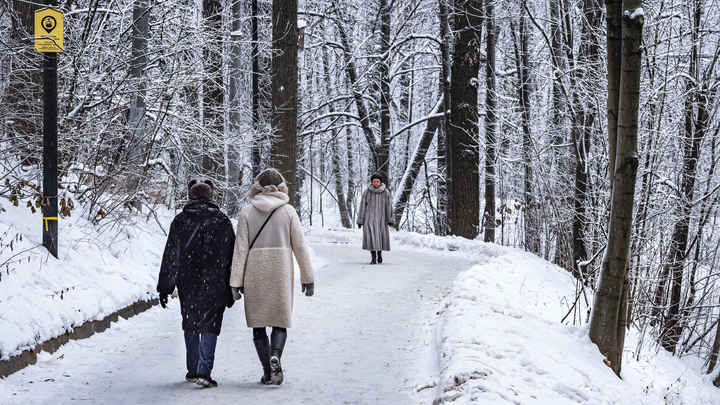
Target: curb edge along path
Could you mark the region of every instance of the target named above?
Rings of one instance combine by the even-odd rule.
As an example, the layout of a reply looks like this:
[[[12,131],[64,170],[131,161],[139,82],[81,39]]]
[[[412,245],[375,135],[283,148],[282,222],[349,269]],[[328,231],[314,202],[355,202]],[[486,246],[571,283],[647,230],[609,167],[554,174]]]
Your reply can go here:
[[[308,298],[301,294],[296,278],[293,327],[288,330],[288,339],[283,357],[285,380],[280,387],[261,386],[258,382],[262,371],[252,343],[252,331],[246,327],[242,300],[226,313],[219,339],[213,377],[220,384],[217,388],[201,389],[195,384],[184,382],[184,349],[178,300],[172,300],[168,311],[156,307],[139,316],[114,324],[108,331],[62,349],[50,360],[11,376],[0,383],[0,403],[27,404],[89,403],[100,404],[188,404],[211,401],[292,404],[371,404],[375,405],[432,404],[434,389],[417,390],[437,377],[437,360],[433,358],[434,350],[432,332],[439,304],[449,292],[458,273],[471,267],[475,261],[453,253],[407,251],[400,247],[384,254],[383,265],[369,265],[370,255],[356,244],[323,243],[308,239],[317,256],[315,296]]]
[[[139,300],[128,306],[118,310],[100,320],[96,320],[88,321],[58,336],[36,345],[34,349],[30,350],[25,350],[16,356],[12,356],[7,360],[0,361],[0,378],[9,376],[27,367],[37,363],[37,357],[38,353],[45,351],[52,354],[58,350],[69,341],[85,339],[102,332],[109,328],[113,322],[117,322],[119,317],[127,319],[146,311],[155,305],[159,305],[159,300],[156,298],[149,300]]]

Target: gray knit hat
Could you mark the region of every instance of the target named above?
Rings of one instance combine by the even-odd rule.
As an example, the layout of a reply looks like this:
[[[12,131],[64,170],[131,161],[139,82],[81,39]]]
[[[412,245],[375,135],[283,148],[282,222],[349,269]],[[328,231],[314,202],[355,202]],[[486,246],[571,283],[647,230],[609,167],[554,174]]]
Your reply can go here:
[[[276,169],[272,168],[268,168],[262,172],[257,176],[256,181],[263,187],[270,185],[277,186],[284,182],[284,178]]]

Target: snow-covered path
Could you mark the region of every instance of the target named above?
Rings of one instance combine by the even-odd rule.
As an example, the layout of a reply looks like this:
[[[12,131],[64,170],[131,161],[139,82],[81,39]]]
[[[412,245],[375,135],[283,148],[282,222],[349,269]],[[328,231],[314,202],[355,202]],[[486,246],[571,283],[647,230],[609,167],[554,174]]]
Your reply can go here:
[[[219,388],[205,389],[184,381],[184,348],[177,300],[171,300],[170,309],[154,308],[127,321],[122,320],[103,333],[84,340],[71,342],[52,355],[45,353],[40,362],[6,378],[0,386],[0,402],[16,404],[50,404],[81,403],[104,404],[187,404],[205,403],[346,404],[418,404],[431,402],[429,389],[416,393],[415,382],[428,378],[434,371],[428,355],[430,322],[434,321],[437,304],[449,291],[458,273],[471,267],[473,262],[459,254],[427,254],[397,250],[385,253],[383,265],[368,266],[369,254],[352,245],[330,244],[311,244],[317,255],[316,294],[309,299],[296,290],[293,326],[288,332],[288,340],[283,357],[285,381],[280,387],[260,385],[261,368],[251,340],[251,330],[245,327],[242,300],[227,312],[218,344],[213,378],[219,382]]]

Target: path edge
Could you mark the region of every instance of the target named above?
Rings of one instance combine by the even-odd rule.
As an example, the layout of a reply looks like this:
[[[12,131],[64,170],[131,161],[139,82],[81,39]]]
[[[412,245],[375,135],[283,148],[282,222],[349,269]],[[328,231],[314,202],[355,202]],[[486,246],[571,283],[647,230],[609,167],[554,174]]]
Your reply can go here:
[[[140,300],[107,316],[101,320],[88,321],[70,331],[67,331],[61,335],[36,345],[34,349],[24,351],[20,354],[12,357],[8,360],[0,361],[0,378],[6,377],[30,365],[36,364],[37,360],[37,354],[44,351],[52,354],[58,350],[66,343],[72,340],[78,340],[87,338],[97,333],[103,332],[110,327],[112,322],[117,322],[120,317],[128,319],[149,309],[159,304],[159,300],[157,298],[149,300]]]

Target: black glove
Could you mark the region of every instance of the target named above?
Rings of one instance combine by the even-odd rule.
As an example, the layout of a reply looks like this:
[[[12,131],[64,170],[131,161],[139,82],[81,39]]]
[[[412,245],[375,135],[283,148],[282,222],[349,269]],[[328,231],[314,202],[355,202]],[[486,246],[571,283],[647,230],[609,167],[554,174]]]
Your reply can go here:
[[[226,304],[226,306],[229,310],[230,307],[231,309],[234,304],[235,301],[231,296],[230,300],[229,298]]]
[[[242,293],[241,294],[242,287],[231,287],[231,289],[233,301],[241,299]]]
[[[241,294],[244,294],[244,287],[239,287],[239,290]]]
[[[163,308],[167,308],[168,298],[168,294],[166,293],[160,293],[159,299],[161,307]]]
[[[389,226],[393,226],[393,223],[389,222],[386,224]]]
[[[302,286],[302,292],[304,292],[306,296],[308,296],[309,297],[314,295],[314,283],[309,283],[307,284],[303,283]]]
[[[361,229],[362,228],[362,224],[358,224],[358,229]]]

